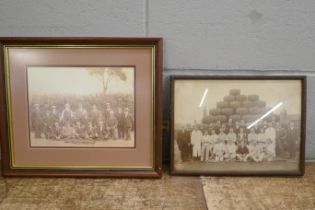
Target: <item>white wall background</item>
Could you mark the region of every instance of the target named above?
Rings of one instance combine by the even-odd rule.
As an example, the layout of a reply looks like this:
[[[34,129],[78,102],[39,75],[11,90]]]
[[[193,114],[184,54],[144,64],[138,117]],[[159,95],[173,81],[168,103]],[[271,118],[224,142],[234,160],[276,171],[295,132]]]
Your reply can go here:
[[[315,70],[315,0],[196,0],[192,1],[184,0],[57,0],[0,0],[0,36],[126,36],[131,37],[159,36],[164,38],[165,71],[187,69],[244,69],[267,70],[298,70],[311,71]],[[315,104],[315,89],[309,86],[309,92],[308,109],[308,116],[306,158],[315,160],[315,121],[314,117],[315,113],[312,109]]]

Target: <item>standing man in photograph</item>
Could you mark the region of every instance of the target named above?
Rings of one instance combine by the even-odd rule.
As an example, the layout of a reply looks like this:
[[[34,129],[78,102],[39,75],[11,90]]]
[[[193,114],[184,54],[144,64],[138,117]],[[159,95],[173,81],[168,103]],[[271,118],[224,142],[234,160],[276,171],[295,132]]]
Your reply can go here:
[[[188,161],[191,160],[192,156],[192,150],[190,142],[191,138],[191,133],[190,126],[188,125],[186,125],[184,131],[183,147],[183,151],[184,157],[183,155],[184,161]]]
[[[131,140],[131,130],[133,126],[133,118],[130,114],[129,112],[129,108],[126,107],[124,110],[123,121],[124,121],[123,123],[124,135],[123,133],[125,140]]]
[[[255,129],[253,126],[250,130],[250,134],[249,132],[248,137],[247,139],[249,144],[253,142],[256,142],[257,144],[258,138],[258,134],[256,134]]]
[[[266,141],[268,144],[267,149],[272,156],[273,160],[276,156],[276,131],[274,127],[272,126],[272,122],[269,122],[268,125],[267,129],[265,131],[265,135]]]
[[[55,105],[52,105],[51,108],[50,116],[52,123],[52,125],[55,125],[56,122],[59,122],[59,114],[57,110]]]
[[[233,127],[231,127],[230,126],[229,131],[227,135],[227,141],[231,141],[235,144],[236,144],[237,136],[235,132],[234,131]]]
[[[204,133],[201,144],[201,161],[208,161],[210,153],[210,136],[207,130],[205,130]]]
[[[215,125],[213,125],[216,132],[217,133],[221,132],[220,131],[221,126],[221,122],[222,121],[218,120],[213,124]]]
[[[35,104],[34,107],[34,109],[31,114],[32,118],[31,119],[31,124],[32,128],[34,131],[35,138],[41,138],[41,135],[43,131],[44,123],[43,118],[43,114],[41,110],[40,109],[39,104]]]
[[[99,124],[98,123],[101,119],[101,113],[97,108],[95,104],[93,105],[92,106],[92,110],[90,112],[90,120],[92,124],[93,127],[95,127]]]
[[[215,130],[213,129],[211,130],[210,139],[210,159],[216,158],[215,157],[214,150],[215,144],[218,140],[218,136]]]
[[[244,128],[242,127],[239,128],[239,133],[237,135],[237,145],[240,145],[243,141],[245,145],[247,142],[245,141],[247,141],[246,137],[246,133],[244,132]]]
[[[195,124],[191,136],[191,140],[190,142],[192,146],[192,156],[194,160],[198,160],[200,159],[201,151],[201,147],[202,133],[199,129],[197,124]]]
[[[232,119],[230,118],[228,119],[227,128],[229,132],[230,128],[234,128],[234,123]]]
[[[51,135],[51,131],[53,124],[53,122],[51,116],[50,111],[47,107],[47,109],[45,109],[43,116],[44,128],[43,132],[46,139],[50,139]]]
[[[180,126],[182,127],[177,131],[176,136],[177,134],[176,139],[176,140],[178,147],[178,148],[180,152],[180,157],[182,162],[186,161],[185,160],[185,141],[184,143],[185,139],[185,128],[184,126]]]
[[[298,142],[300,137],[299,136],[299,132],[295,126],[294,122],[289,122],[289,126],[287,130],[287,147],[286,147],[289,154],[289,158],[292,159],[294,159],[296,155],[296,147],[297,143],[295,142]]]
[[[106,122],[106,126],[108,134],[109,134],[109,138],[115,140],[117,139],[117,129],[118,121],[113,111],[111,111],[109,117]]]
[[[70,125],[71,125],[73,117],[74,116],[70,106],[70,104],[66,103],[64,107],[65,107],[61,113],[60,119],[60,123],[61,121],[63,125],[69,124]]]
[[[78,108],[75,113],[75,117],[76,121],[79,121],[82,126],[84,124],[86,127],[87,123],[87,112],[85,108],[84,110],[82,103],[79,103],[78,106]]]
[[[118,111],[117,112],[116,117],[118,121],[118,127],[117,125],[118,133],[118,139],[124,139],[124,123],[125,125],[124,121],[125,123],[124,115],[123,111],[121,107],[118,107]]]
[[[225,156],[228,160],[232,160],[235,159],[236,155],[236,143],[237,137],[235,133],[234,132],[233,128],[232,126],[229,130],[229,133],[227,135],[226,148],[226,152]]]
[[[215,160],[218,161],[223,161],[224,159],[224,155],[227,154],[227,148],[225,143],[227,139],[227,135],[224,132],[224,128],[220,128],[220,133],[218,135],[217,141],[215,143],[214,148]]]
[[[105,102],[105,108],[103,114],[105,125],[106,123],[106,122],[109,118],[110,117],[110,113],[112,110],[111,105],[108,101],[106,104]]]
[[[285,128],[284,129],[280,122],[277,122],[276,125],[276,157],[279,158],[283,158],[285,154],[285,147],[287,136],[287,132]]]
[[[234,132],[238,135],[240,131],[241,126],[240,125],[239,121],[236,121],[234,127]]]

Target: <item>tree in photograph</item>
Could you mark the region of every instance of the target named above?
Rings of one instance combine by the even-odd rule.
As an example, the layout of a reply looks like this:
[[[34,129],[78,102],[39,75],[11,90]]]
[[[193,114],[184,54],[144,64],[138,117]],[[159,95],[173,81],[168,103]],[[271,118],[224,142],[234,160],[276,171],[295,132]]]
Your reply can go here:
[[[94,67],[88,69],[88,73],[96,78],[102,84],[103,88],[103,94],[105,95],[107,92],[109,85],[113,78],[118,78],[123,81],[127,81],[127,77],[125,73],[122,68],[116,67],[107,68],[101,67]]]

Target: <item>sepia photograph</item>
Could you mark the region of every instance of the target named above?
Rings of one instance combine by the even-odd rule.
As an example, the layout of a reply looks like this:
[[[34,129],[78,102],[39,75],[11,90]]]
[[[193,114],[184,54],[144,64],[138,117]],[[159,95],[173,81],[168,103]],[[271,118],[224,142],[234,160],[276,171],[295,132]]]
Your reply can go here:
[[[173,170],[178,173],[231,174],[237,174],[298,173],[300,169],[301,142],[303,141],[302,129],[303,85],[301,79],[205,79],[175,78],[172,82],[173,94],[172,152]]]
[[[30,143],[31,147],[131,147],[135,147],[135,117],[134,112],[135,106],[134,91],[134,67],[27,67],[29,111],[29,129]]]

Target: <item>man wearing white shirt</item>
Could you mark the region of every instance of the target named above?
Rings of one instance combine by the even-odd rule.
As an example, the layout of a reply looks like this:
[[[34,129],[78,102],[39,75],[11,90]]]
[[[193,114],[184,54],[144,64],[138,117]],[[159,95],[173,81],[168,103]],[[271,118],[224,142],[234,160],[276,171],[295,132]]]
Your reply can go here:
[[[258,153],[258,158],[254,161],[259,162],[260,162],[264,160],[266,155],[266,140],[264,128],[261,126],[260,126],[257,136],[257,145],[256,145]]]
[[[225,157],[229,160],[234,160],[236,157],[236,153],[237,147],[235,142],[231,140],[228,140],[226,146],[226,152]]]
[[[210,152],[210,136],[208,132],[209,131],[205,131],[202,139],[201,146],[201,161],[208,161]]]
[[[247,140],[248,138],[248,143],[255,142],[257,143],[258,139],[258,135],[255,133],[255,129],[253,128],[251,128],[250,131],[249,135],[248,133],[248,137]]]
[[[226,146],[224,142],[226,141],[227,136],[224,132],[224,130],[225,129],[221,128],[216,142],[215,143],[214,148],[215,160],[218,161],[223,161],[224,159],[224,155],[226,152]]]
[[[195,125],[193,130],[191,134],[191,142],[190,142],[192,146],[192,155],[195,160],[198,160],[201,154],[201,147],[202,133],[197,127],[197,125]]]
[[[274,159],[276,155],[276,131],[274,127],[273,127],[271,122],[269,122],[268,125],[268,127],[265,132],[265,137],[267,141],[268,145],[267,146],[268,153],[269,152],[272,156]]]
[[[250,157],[253,161],[258,162],[260,161],[260,151],[261,149],[257,143],[257,141],[256,140],[253,140],[249,141],[248,150],[249,148],[249,159]]]
[[[227,139],[226,148],[225,157],[230,160],[231,160],[235,159],[236,155],[236,148],[237,150],[236,143],[237,137],[235,132],[234,131],[233,127],[230,127],[229,132],[227,135]]]
[[[237,138],[235,131],[234,133],[234,131],[233,127],[230,127],[229,129],[229,133],[227,135],[227,141],[231,141],[234,142],[235,145]]]
[[[246,135],[244,131],[244,128],[242,127],[240,127],[239,132],[237,136],[237,143],[238,147],[243,141],[244,144],[248,143],[246,141]]]

